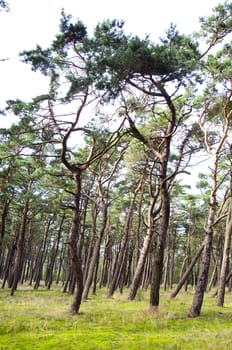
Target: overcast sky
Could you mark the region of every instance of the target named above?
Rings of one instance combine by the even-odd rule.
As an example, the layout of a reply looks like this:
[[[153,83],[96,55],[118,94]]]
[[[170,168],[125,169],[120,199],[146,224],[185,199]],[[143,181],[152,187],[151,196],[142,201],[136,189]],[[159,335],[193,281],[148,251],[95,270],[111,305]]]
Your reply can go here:
[[[87,0],[8,0],[11,11],[7,13],[3,11],[0,12],[0,59],[7,58],[8,60],[0,63],[0,108],[3,108],[5,100],[18,98],[28,100],[34,96],[45,92],[46,80],[38,74],[31,72],[30,66],[20,62],[18,55],[20,51],[32,49],[38,44],[46,48],[51,42],[58,31],[61,9],[64,8],[65,12],[73,15],[73,21],[80,19],[87,27],[90,34],[95,25],[105,19],[121,19],[125,21],[125,29],[128,34],[136,34],[143,37],[148,33],[153,41],[157,41],[159,37],[163,36],[171,22],[177,25],[180,32],[191,33],[199,28],[199,16],[207,16],[211,13],[211,9],[217,5],[220,1],[214,0],[202,0],[201,2],[190,0],[145,0],[141,1],[129,0]],[[6,118],[0,116],[0,128],[6,123]]]

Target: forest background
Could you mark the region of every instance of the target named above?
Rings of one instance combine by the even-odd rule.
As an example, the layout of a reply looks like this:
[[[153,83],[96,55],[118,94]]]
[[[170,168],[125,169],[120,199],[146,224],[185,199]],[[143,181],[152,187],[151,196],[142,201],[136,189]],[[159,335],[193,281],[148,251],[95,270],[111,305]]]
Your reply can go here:
[[[117,289],[122,293],[125,287],[129,288],[128,300],[134,300],[139,288],[150,289],[150,310],[158,310],[161,285],[172,290],[172,297],[176,296],[182,286],[194,286],[195,292],[188,316],[195,317],[200,315],[205,291],[215,287],[218,306],[223,306],[226,287],[231,288],[230,246],[231,242],[231,58],[232,5],[227,1],[215,9],[210,16],[201,19],[198,35],[183,35],[171,24],[159,39],[146,36],[141,38],[135,34],[126,34],[121,20],[102,20],[88,36],[87,27],[62,10],[60,14],[60,26],[45,45],[38,42],[33,47],[20,47],[22,60],[35,72],[30,84],[10,73],[7,86],[15,86],[15,81],[21,83],[14,96],[7,97],[7,106],[1,118],[8,121],[15,117],[14,124],[1,127],[1,227],[0,270],[3,287],[8,286],[13,297],[19,283],[28,283],[38,289],[42,280],[49,290],[54,283],[62,282],[63,291],[74,295],[70,310],[71,314],[78,314],[82,300],[87,300],[91,285],[95,294],[98,288],[106,287],[111,298]],[[182,178],[190,177],[200,162],[204,171],[200,173],[197,185],[199,192],[195,194]],[[10,61],[3,51],[1,66],[9,67]],[[28,87],[33,96],[24,95],[24,86]],[[3,12],[4,17],[11,16],[11,12]],[[208,167],[203,166],[205,159]]]

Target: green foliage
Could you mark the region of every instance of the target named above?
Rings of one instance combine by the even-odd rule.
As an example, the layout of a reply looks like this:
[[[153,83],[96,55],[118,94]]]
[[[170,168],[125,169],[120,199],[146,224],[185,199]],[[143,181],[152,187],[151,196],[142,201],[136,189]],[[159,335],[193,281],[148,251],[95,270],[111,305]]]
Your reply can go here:
[[[87,34],[87,32],[86,28],[81,21],[78,21],[74,24],[70,23],[72,16],[70,15],[65,14],[64,10],[63,8],[61,13],[60,28],[60,34],[57,35],[55,41],[54,39],[53,44],[52,46],[54,51],[58,50],[59,52],[63,52],[64,54],[64,48],[66,48],[70,45],[75,45],[83,41]]]
[[[154,44],[148,37],[141,39],[136,36],[127,36],[122,32],[123,23],[115,21],[106,21],[96,27],[95,36],[89,43],[91,49],[90,56],[91,54],[90,70],[96,81],[97,89],[107,89],[112,95],[117,95],[120,89],[133,78],[139,74],[144,77],[154,76],[156,80],[163,84],[172,81],[178,81],[183,83],[186,78],[190,77],[192,73],[197,67],[199,59],[198,45],[189,37],[179,34],[175,27],[171,26],[167,32],[166,37],[162,39],[160,44]]]
[[[219,42],[223,39],[230,33],[231,33],[232,27],[232,4],[227,1],[225,1],[225,2],[216,6],[213,10],[213,14],[210,16],[204,17],[200,17],[201,29],[199,35],[202,36],[207,39],[207,43],[209,43],[213,45],[217,42]]]

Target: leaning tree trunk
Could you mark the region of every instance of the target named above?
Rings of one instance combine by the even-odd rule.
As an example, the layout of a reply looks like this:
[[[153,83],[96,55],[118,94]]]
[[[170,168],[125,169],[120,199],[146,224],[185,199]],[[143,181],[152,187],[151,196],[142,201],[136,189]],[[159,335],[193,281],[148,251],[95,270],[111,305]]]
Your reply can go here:
[[[197,284],[194,297],[193,302],[188,314],[189,317],[196,317],[200,315],[201,309],[203,303],[204,293],[206,289],[208,279],[208,275],[210,263],[211,254],[213,237],[213,230],[214,229],[210,228],[206,236],[204,248],[203,252],[203,256],[202,260],[200,273],[199,275]]]
[[[220,154],[223,149],[225,143],[227,138],[231,122],[232,114],[232,109],[227,107],[230,107],[232,90],[230,90],[229,94],[222,103],[221,110],[224,120],[223,125],[223,129],[221,137],[218,143],[212,147],[211,141],[209,137],[210,133],[205,127],[205,122],[204,118],[205,112],[207,116],[207,107],[204,109],[200,119],[200,127],[204,135],[204,141],[207,152],[210,156],[212,160],[211,181],[211,191],[209,205],[209,213],[206,228],[206,239],[204,248],[202,261],[201,268],[192,305],[189,311],[189,317],[196,317],[200,315],[201,309],[203,302],[204,293],[206,289],[210,262],[213,238],[214,229],[216,212],[217,196],[218,184],[217,185],[218,163],[220,158]]]
[[[147,256],[151,242],[153,237],[154,229],[154,216],[153,214],[155,202],[156,201],[155,197],[153,197],[150,204],[149,208],[148,217],[148,224],[147,233],[144,239],[143,246],[141,250],[137,264],[134,275],[132,281],[129,294],[128,296],[128,300],[134,300],[136,296],[141,280]]]
[[[231,245],[232,225],[232,202],[231,200],[230,205],[229,212],[227,218],[225,236],[224,248],[223,253],[223,257],[220,275],[218,288],[217,293],[217,306],[223,306],[224,302],[225,289],[226,285],[226,279],[229,261]]]
[[[171,293],[170,298],[175,298],[178,293],[184,284],[188,277],[192,271],[196,263],[201,255],[204,248],[204,245],[205,241],[204,241],[195,255],[190,264],[181,278],[176,287],[174,291]]]
[[[216,154],[214,161],[214,166],[212,170],[212,180],[209,212],[206,229],[206,235],[204,243],[204,247],[201,265],[200,271],[193,301],[190,309],[188,315],[190,317],[196,317],[200,315],[201,309],[203,302],[204,294],[207,286],[209,270],[211,257],[212,247],[214,228],[214,224],[216,212],[216,203],[217,181],[217,167],[218,159]]]

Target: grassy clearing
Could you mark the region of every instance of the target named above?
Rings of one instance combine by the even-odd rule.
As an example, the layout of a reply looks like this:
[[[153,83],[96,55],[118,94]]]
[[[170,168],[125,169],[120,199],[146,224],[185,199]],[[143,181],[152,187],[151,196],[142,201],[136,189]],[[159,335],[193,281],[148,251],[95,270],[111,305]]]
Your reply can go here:
[[[68,311],[72,296],[62,293],[58,288],[48,291],[42,287],[37,292],[25,286],[20,286],[14,297],[9,297],[9,290],[0,290],[0,350],[39,350],[43,349],[66,350],[76,349],[80,350],[129,349],[135,350],[142,349],[181,349],[185,350],[192,349],[232,349],[232,304],[231,295],[227,295],[225,308],[216,308],[214,299],[206,295],[201,317],[194,319],[187,318],[186,314],[193,297],[192,293],[179,294],[175,300],[169,300],[169,294],[163,294],[161,298],[160,312],[152,314],[148,311],[149,297],[148,292],[140,292],[137,300],[133,302],[126,302],[127,292],[123,295],[116,293],[113,299],[107,299],[106,290],[98,291],[98,296],[92,296],[88,302],[82,304],[80,316],[69,316]]]

